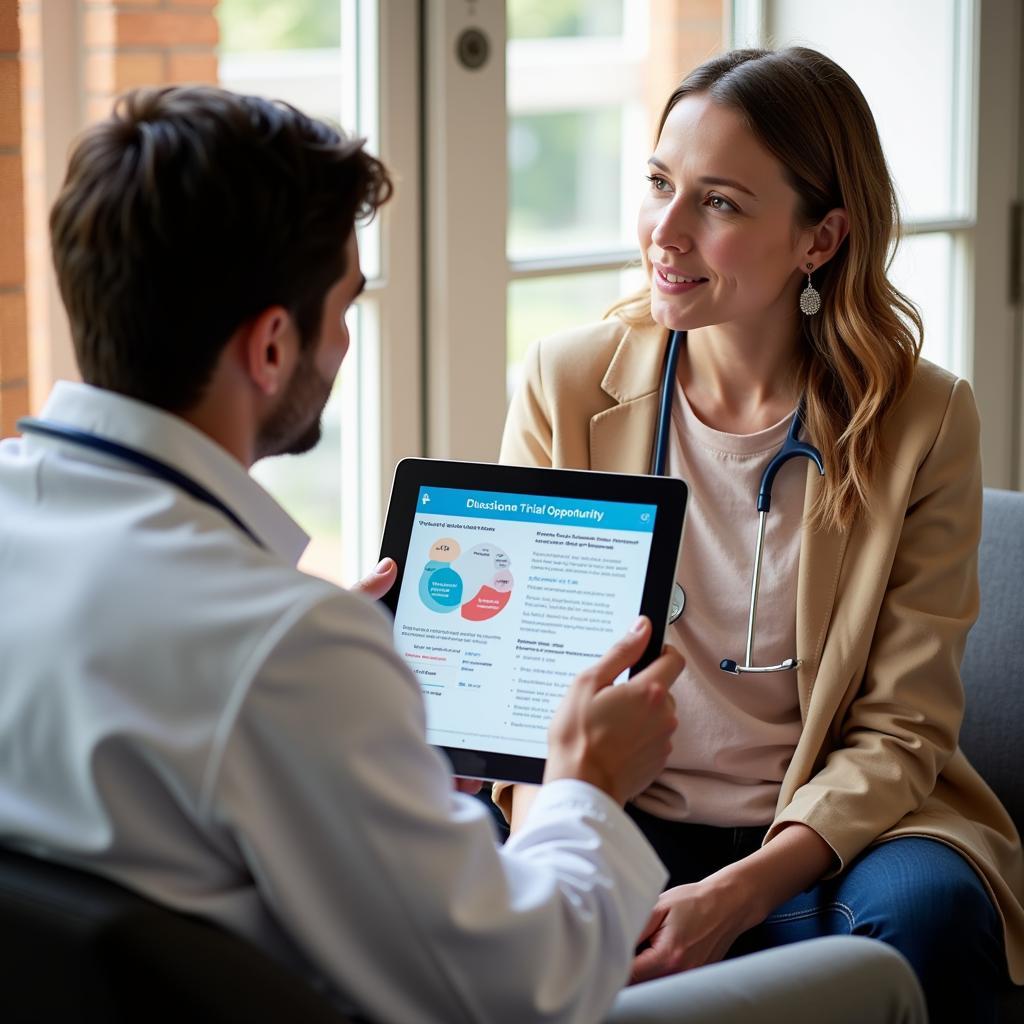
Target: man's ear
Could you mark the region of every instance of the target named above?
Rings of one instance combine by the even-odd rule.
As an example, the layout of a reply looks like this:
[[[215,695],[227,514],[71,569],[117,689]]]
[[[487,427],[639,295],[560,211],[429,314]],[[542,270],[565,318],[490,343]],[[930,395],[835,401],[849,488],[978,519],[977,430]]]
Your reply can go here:
[[[290,378],[298,350],[298,334],[291,315],[284,307],[278,305],[267,308],[246,324],[240,337],[241,357],[243,367],[255,387],[265,396],[271,397],[280,392]]]

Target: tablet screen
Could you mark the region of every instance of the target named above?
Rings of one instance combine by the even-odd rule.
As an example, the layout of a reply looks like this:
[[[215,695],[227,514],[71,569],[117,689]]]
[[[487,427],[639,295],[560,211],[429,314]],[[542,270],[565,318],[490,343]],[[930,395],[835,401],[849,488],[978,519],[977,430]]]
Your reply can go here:
[[[544,759],[548,724],[569,683],[626,632],[639,614],[657,511],[657,505],[424,486],[419,487],[395,618],[395,645],[418,677],[425,697],[429,743],[451,748],[483,748],[505,754]]]

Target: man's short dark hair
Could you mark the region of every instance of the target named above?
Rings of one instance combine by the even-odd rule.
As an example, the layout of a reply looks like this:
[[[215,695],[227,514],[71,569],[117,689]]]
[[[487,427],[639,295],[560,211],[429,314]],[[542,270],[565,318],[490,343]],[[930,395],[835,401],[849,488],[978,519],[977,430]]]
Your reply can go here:
[[[345,273],[345,244],[357,219],[368,217],[389,197],[392,185],[382,164],[363,150],[363,144],[283,103],[231,93],[211,86],[131,91],[119,99],[111,117],[88,130],[74,148],[64,186],[51,214],[51,237],[57,277],[70,320],[77,359],[85,381],[178,413],[196,405],[224,347],[237,328],[269,306],[280,304],[291,312],[304,346],[318,334],[325,292]]]

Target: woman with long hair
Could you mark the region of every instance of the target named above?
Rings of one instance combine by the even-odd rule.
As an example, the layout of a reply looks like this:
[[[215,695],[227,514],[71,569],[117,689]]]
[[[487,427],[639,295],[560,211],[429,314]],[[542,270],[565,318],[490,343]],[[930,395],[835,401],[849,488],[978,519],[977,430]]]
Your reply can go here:
[[[505,428],[502,462],[645,473],[650,466],[670,334],[678,341],[666,469],[690,482],[691,496],[678,576],[686,591],[685,612],[665,638],[683,652],[687,665],[673,688],[680,723],[667,770],[629,809],[672,873],[634,960],[634,980],[656,977],[742,953],[819,935],[850,932],[883,938],[904,953],[920,976],[933,1020],[993,1020],[998,985],[1024,982],[1024,860],[1013,822],[956,746],[963,708],[959,660],[978,607],[977,559],[982,489],[977,408],[969,385],[921,358],[922,321],[914,306],[886,276],[900,228],[896,198],[871,111],[858,87],[836,63],[811,49],[732,51],[702,64],[672,93],[662,115],[637,228],[647,285],[612,309],[604,321],[543,340],[532,348]],[[743,651],[753,570],[759,480],[792,428],[819,450],[823,466],[795,460],[780,468],[766,525],[753,661],[775,671],[729,673],[721,665]],[[495,786],[495,798],[516,827],[532,796],[529,787]]]

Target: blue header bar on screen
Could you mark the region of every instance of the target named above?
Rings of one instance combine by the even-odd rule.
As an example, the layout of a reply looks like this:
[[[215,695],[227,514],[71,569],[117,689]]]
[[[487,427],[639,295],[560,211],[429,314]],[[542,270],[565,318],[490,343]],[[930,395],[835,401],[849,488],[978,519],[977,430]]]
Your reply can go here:
[[[434,516],[455,516],[479,519],[512,520],[539,524],[647,532],[653,532],[657,506],[646,504],[596,501],[483,491],[474,491],[424,486],[419,489],[417,512]]]

